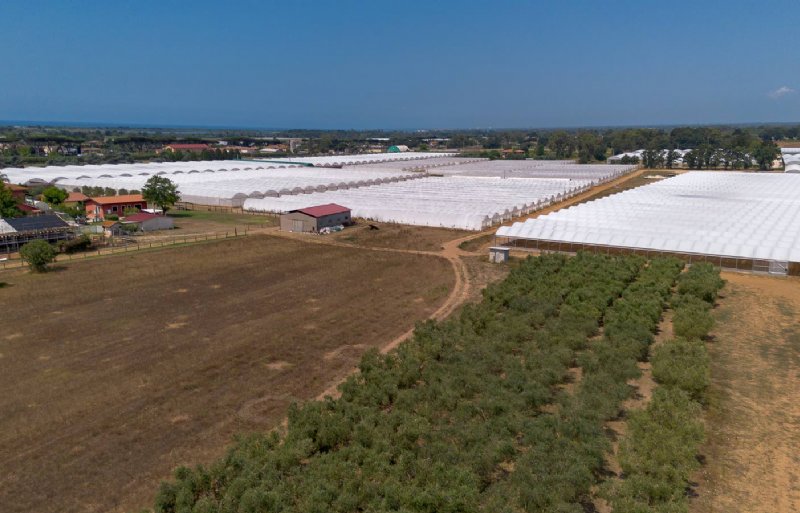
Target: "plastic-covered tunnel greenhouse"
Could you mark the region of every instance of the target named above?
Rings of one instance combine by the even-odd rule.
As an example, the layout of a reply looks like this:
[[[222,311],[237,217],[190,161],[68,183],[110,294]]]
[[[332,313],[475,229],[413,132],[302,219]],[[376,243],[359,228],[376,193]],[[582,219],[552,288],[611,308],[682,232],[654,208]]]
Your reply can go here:
[[[270,212],[283,212],[313,205],[332,202],[346,206],[352,210],[352,216],[379,221],[418,225],[478,230],[528,213],[588,189],[593,183],[588,180],[546,179],[507,179],[488,177],[431,177],[417,180],[385,184],[379,187],[353,190],[343,190],[303,196],[271,197],[246,200],[243,207],[247,210]]]
[[[680,256],[690,261],[709,261],[725,268],[770,272],[777,274],[798,274],[800,267],[800,175],[721,172],[690,172],[672,178],[532,219],[499,228],[496,234],[499,243],[523,249],[565,251],[589,250],[611,252],[618,250],[639,253],[662,253]]]

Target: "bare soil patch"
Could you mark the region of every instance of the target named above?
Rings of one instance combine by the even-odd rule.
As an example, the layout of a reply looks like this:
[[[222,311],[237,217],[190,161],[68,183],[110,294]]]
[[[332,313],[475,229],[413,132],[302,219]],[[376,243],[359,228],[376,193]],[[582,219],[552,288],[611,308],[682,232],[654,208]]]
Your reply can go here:
[[[706,418],[707,442],[702,449],[706,464],[699,476],[698,496],[691,504],[692,513],[705,513],[735,511],[754,513],[788,513],[800,510],[800,349],[800,280],[793,278],[778,278],[730,273],[722,273],[728,282],[715,313],[717,324],[712,333],[714,341],[708,344],[711,359],[712,381],[710,389],[710,406]]]
[[[357,224],[337,233],[327,236],[334,240],[360,246],[423,251],[441,251],[445,242],[474,233],[469,231],[443,228],[415,226],[387,223],[377,223],[359,219]],[[370,225],[377,227],[378,229],[371,229]]]
[[[257,234],[246,238],[65,264],[65,271],[40,275],[17,273],[4,278],[11,285],[0,292],[4,334],[0,339],[0,389],[0,503],[4,512],[87,512],[132,511],[151,505],[158,483],[177,465],[204,463],[220,456],[234,433],[267,430],[280,424],[291,401],[313,398],[329,384],[350,373],[365,349],[384,345],[442,306],[454,282],[452,264],[441,257],[326,246]],[[323,356],[337,350],[330,360]]]

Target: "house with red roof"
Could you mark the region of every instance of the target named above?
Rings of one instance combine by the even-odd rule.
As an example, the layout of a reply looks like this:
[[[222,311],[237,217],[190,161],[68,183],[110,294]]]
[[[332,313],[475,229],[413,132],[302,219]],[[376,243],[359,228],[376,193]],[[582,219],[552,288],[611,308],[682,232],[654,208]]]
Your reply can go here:
[[[13,197],[19,202],[24,202],[26,195],[28,191],[28,188],[23,186],[18,185],[4,182],[3,185],[11,191]]]
[[[147,208],[147,203],[141,194],[136,194],[132,195],[124,195],[88,198],[85,202],[86,215],[89,221],[104,221],[107,215],[112,215],[123,216],[125,211],[134,209],[139,210]]]
[[[323,228],[343,225],[347,225],[351,223],[351,209],[334,203],[330,204],[320,205],[290,211],[281,215],[280,224],[282,231],[314,233],[318,233]]]
[[[80,192],[70,192],[67,198],[65,199],[64,204],[68,206],[74,206],[83,205],[90,198],[84,194]]]

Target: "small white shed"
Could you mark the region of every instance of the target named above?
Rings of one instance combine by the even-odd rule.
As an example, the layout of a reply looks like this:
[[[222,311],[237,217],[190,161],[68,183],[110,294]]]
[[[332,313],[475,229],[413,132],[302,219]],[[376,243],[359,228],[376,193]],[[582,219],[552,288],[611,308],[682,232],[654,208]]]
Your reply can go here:
[[[490,262],[495,263],[505,263],[509,261],[509,256],[510,248],[498,246],[494,246],[489,248],[489,258]]]

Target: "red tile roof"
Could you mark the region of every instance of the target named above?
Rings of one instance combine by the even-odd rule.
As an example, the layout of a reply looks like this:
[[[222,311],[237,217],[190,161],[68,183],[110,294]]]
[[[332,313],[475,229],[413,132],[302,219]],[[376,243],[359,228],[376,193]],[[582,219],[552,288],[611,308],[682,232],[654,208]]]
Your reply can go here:
[[[300,209],[294,210],[291,212],[300,212],[315,218],[344,213],[349,213],[351,209],[334,203]]]
[[[20,203],[16,205],[17,209],[24,212],[39,212],[40,210],[32,206],[25,203]]]
[[[72,202],[82,202],[86,201],[90,198],[89,197],[82,193],[78,192],[70,192],[65,202],[69,203]]]
[[[124,218],[124,222],[134,222],[136,223],[146,221],[154,218],[159,217],[158,215],[146,212],[141,212],[136,214],[128,216]]]
[[[138,195],[120,195],[116,196],[94,197],[88,199],[87,201],[94,202],[103,205],[111,204],[130,203],[144,202],[143,196],[139,194]]]

